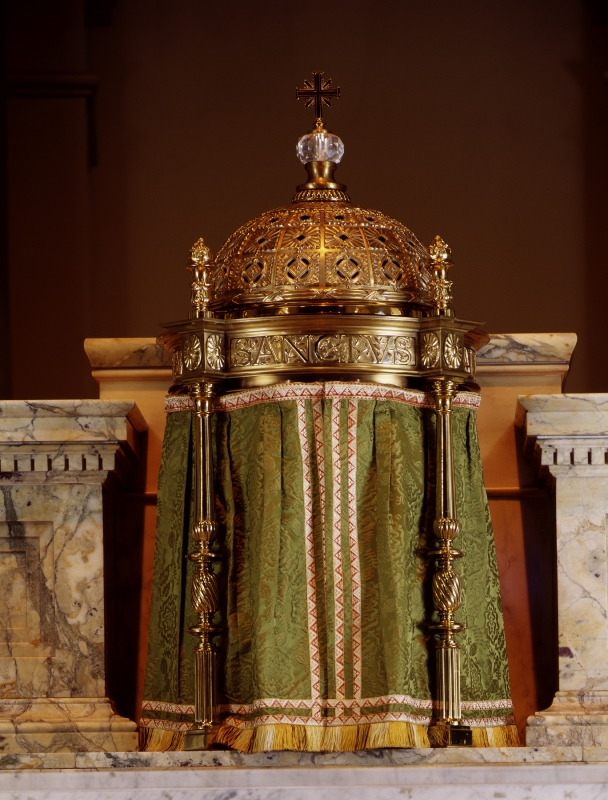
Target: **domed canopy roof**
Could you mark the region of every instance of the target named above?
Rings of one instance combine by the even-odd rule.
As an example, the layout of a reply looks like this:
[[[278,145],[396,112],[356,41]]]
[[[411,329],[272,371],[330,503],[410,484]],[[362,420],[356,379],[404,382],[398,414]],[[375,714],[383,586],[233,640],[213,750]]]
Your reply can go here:
[[[380,212],[353,205],[343,184],[335,182],[334,173],[344,153],[344,145],[339,137],[326,129],[321,109],[340,93],[315,73],[315,85],[309,82],[296,95],[310,105],[315,104],[316,123],[313,129],[298,140],[296,151],[308,174],[308,181],[298,186],[291,205],[267,212],[252,220],[235,232],[218,252],[212,274],[209,310],[216,315],[249,316],[300,312],[310,310],[384,313],[411,316],[432,308],[429,252],[405,226]]]
[[[429,306],[427,287],[430,277],[427,250],[405,226],[379,212],[342,202],[314,202],[306,201],[269,211],[247,223],[228,239],[217,255],[212,308],[227,310],[236,306],[264,306],[352,304],[404,306]]]

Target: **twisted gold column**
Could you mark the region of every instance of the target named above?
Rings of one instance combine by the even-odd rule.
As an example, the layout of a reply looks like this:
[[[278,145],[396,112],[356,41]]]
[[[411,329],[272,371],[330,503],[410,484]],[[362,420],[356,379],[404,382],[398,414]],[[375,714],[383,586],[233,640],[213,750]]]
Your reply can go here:
[[[430,627],[436,632],[436,673],[437,683],[435,716],[429,730],[429,738],[433,746],[465,746],[473,744],[471,728],[462,724],[460,698],[460,648],[454,638],[455,634],[463,630],[464,626],[454,621],[454,616],[461,603],[461,581],[453,566],[454,561],[464,555],[452,546],[459,532],[459,525],[456,518],[452,418],[452,401],[458,385],[449,379],[440,379],[432,382],[436,406],[436,503],[434,527],[437,547],[430,553],[438,558],[432,584],[433,604],[439,615],[439,622]]]
[[[190,589],[190,599],[199,621],[188,631],[199,639],[194,651],[194,673],[195,711],[194,728],[185,733],[184,750],[206,749],[212,741],[215,718],[217,667],[217,658],[210,635],[217,629],[212,623],[213,615],[219,610],[219,587],[212,563],[215,555],[210,549],[210,545],[216,534],[211,436],[211,419],[213,387],[208,383],[195,383],[190,388],[190,395],[193,401],[194,451],[194,511],[191,531],[197,548],[187,557],[197,565]]]

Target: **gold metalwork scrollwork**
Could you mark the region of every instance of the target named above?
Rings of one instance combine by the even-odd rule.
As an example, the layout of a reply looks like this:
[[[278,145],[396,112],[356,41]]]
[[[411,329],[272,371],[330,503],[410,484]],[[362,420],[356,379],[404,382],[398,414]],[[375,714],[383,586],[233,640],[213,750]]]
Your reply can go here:
[[[190,253],[190,259],[187,269],[192,272],[193,278],[191,285],[191,300],[192,310],[190,315],[193,319],[209,315],[208,307],[212,297],[212,281],[211,276],[215,268],[211,251],[202,238],[199,238],[192,247]]]
[[[450,247],[437,235],[429,248],[429,253],[432,276],[429,286],[431,299],[435,307],[435,314],[441,316],[452,316],[451,301],[452,297],[451,293],[452,281],[448,280],[448,271],[453,265]]]

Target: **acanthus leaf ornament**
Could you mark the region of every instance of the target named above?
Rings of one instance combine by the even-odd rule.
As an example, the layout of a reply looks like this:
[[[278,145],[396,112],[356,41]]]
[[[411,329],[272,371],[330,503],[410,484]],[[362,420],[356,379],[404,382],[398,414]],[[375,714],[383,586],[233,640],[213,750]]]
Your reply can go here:
[[[215,270],[212,252],[201,237],[194,244],[190,251],[190,259],[186,269],[192,272],[193,280],[191,287],[191,304],[193,309],[189,315],[193,318],[199,318],[209,315],[208,306],[212,299],[212,283],[216,278],[212,279],[212,274]]]
[[[452,296],[451,292],[452,282],[447,277],[449,269],[453,266],[450,248],[440,236],[436,236],[429,248],[430,267],[432,276],[429,285],[430,296],[434,307],[434,314],[438,316],[453,316],[451,305]]]

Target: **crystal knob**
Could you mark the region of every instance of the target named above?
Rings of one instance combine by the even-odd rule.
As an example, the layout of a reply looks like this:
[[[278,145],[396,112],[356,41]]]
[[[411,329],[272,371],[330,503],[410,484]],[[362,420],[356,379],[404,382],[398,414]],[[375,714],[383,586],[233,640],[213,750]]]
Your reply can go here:
[[[341,161],[344,153],[344,145],[341,139],[337,135],[326,132],[314,132],[302,136],[298,141],[296,150],[299,160],[304,164],[314,161],[330,161],[337,164]]]

